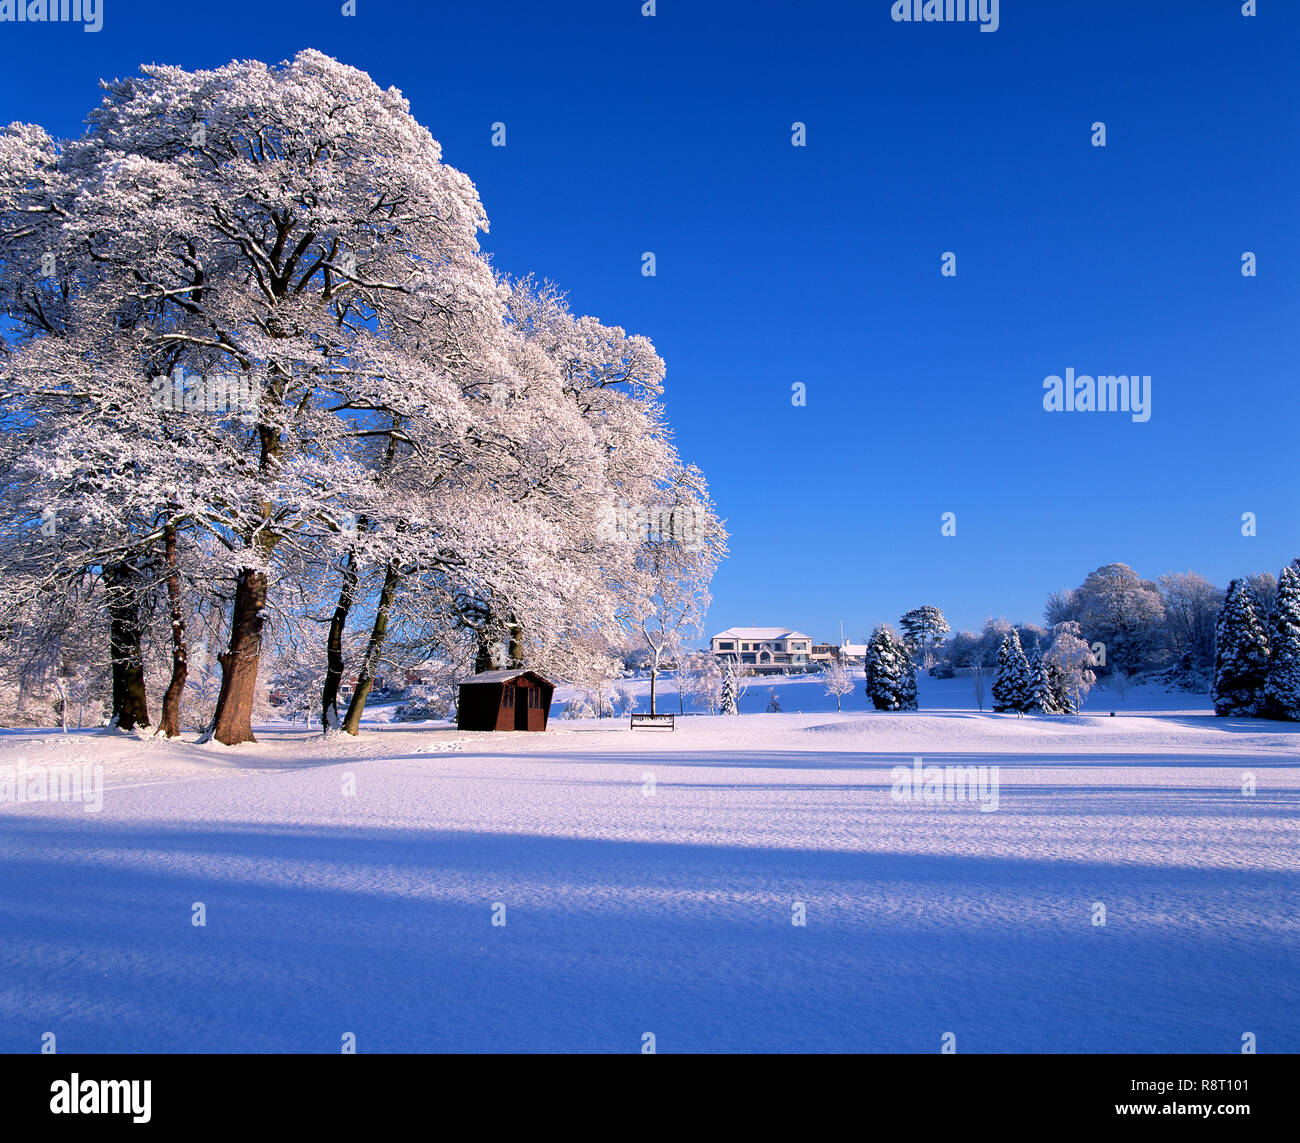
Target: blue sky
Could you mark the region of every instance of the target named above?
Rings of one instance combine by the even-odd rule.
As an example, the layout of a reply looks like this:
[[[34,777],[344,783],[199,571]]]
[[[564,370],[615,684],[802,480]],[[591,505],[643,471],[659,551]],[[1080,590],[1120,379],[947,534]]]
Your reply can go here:
[[[104,29],[1,23],[0,116],[71,135],[98,98],[96,82],[153,62],[211,68],[237,57],[278,61],[311,46],[402,89],[451,162],[475,179],[493,226],[484,244],[502,269],[550,276],[570,292],[574,308],[651,337],[668,363],[667,402],[681,452],[704,468],[732,535],[732,555],[716,577],[709,626],[791,624],[820,638],[837,636],[841,619],[855,638],[914,605],[939,604],[955,628],[977,626],[987,614],[1039,622],[1044,596],[1106,562],[1125,561],[1147,576],[1190,567],[1220,582],[1300,556],[1298,351],[1300,4],[1260,0],[1260,15],[1244,19],[1238,0],[1002,1],[995,34],[969,24],[893,23],[888,0],[794,4],[660,0],[655,18],[642,17],[640,0],[403,4],[361,0],[349,19],[336,3],[150,5],[105,0]],[[1121,413],[1045,413],[1042,379],[1066,371],[1152,376],[1152,418],[1140,424]],[[1258,254],[1258,277],[1240,275],[1242,252]],[[957,254],[957,277],[940,277],[943,252]],[[1091,146],[1093,122],[1106,122],[1107,147]],[[495,121],[507,124],[507,147],[490,146]],[[807,147],[791,146],[793,122],[806,123]],[[642,252],[656,253],[657,276],[641,275]],[[1242,513],[1256,513],[1257,536],[1242,537]],[[941,536],[942,513],[956,513],[956,536]],[[807,385],[806,407],[791,404],[793,383]]]

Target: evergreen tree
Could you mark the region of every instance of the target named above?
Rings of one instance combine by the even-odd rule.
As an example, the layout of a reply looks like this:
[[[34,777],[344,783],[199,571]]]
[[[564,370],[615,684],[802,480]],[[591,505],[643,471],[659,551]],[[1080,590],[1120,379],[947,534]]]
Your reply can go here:
[[[774,688],[769,688],[769,701],[766,709],[768,713],[780,713],[782,709],[778,695]]]
[[[720,705],[720,713],[724,715],[734,715],[738,713],[733,675],[730,671],[726,671],[723,678]]]
[[[1047,664],[1044,660],[1039,646],[1036,642],[1028,661],[1029,671],[1029,686],[1027,712],[1045,714],[1059,713]]]
[[[1075,713],[1074,702],[1069,683],[1069,675],[1056,663],[1048,660],[1045,664],[1049,690],[1054,713],[1068,714]]]
[[[929,604],[910,610],[900,618],[902,641],[912,656],[928,669],[934,662],[936,650],[950,629],[949,625],[938,607]]]
[[[1234,579],[1230,584],[1216,624],[1216,653],[1213,698],[1216,714],[1222,716],[1254,716],[1261,706],[1268,667],[1268,647],[1266,635],[1255,613],[1250,586],[1246,580]]]
[[[918,710],[916,671],[916,664],[911,654],[905,644],[898,642],[897,646],[901,659],[901,670],[898,693],[900,710],[913,711]]]
[[[1266,717],[1296,721],[1300,721],[1300,560],[1296,560],[1281,571],[1278,581],[1269,630],[1269,659],[1261,713]]]
[[[998,653],[997,674],[992,688],[994,712],[1022,712],[1029,709],[1031,683],[1028,663],[1016,631],[1012,629],[1006,633]]]
[[[876,627],[869,641],[866,654],[866,693],[876,710],[902,710],[901,699],[904,654],[888,623]]]

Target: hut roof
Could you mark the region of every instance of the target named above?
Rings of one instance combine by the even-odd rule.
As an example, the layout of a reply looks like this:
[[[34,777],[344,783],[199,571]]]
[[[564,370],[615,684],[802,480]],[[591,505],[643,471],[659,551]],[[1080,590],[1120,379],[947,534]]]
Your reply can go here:
[[[509,681],[522,676],[529,676],[549,686],[554,686],[550,681],[534,671],[525,669],[517,670],[497,670],[482,672],[461,681],[460,685],[491,684],[497,684]]]

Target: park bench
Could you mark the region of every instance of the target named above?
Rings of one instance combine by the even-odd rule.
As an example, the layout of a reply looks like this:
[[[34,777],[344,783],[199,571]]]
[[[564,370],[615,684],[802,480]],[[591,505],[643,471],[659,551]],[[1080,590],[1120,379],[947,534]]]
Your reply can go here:
[[[674,715],[670,714],[645,714],[631,713],[630,718],[630,729],[665,727],[670,730],[675,730]]]

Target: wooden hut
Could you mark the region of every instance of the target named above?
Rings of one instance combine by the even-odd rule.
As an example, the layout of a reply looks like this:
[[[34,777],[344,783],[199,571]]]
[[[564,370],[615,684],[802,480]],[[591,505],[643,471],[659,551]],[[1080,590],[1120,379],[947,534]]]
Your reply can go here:
[[[545,731],[555,685],[531,670],[495,670],[477,674],[459,684],[457,723],[460,730],[512,730]]]

